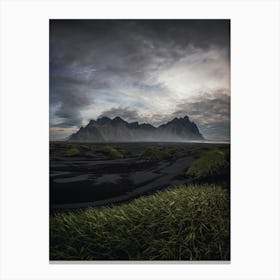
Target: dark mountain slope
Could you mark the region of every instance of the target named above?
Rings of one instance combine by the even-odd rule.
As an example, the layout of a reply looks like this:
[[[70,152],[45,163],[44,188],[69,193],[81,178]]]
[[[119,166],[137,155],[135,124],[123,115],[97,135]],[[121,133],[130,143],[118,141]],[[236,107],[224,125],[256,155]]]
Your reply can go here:
[[[96,120],[91,120],[87,126],[81,128],[75,133],[70,136],[69,141],[84,142],[130,142],[153,141],[177,141],[198,140],[202,140],[203,138],[194,122],[191,122],[187,116],[183,118],[175,118],[171,121],[156,128],[150,124],[140,124],[136,122],[129,123],[118,117],[111,119],[107,117],[103,117]]]

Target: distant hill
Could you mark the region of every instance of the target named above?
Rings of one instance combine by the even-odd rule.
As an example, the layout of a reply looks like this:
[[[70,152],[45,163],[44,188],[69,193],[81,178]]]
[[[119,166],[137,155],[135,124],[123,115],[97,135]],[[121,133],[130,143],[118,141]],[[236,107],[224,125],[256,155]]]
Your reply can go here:
[[[158,141],[176,141],[199,140],[204,139],[198,129],[197,125],[189,120],[188,115],[183,118],[175,118],[171,121],[158,127],[155,127],[150,124],[140,124],[137,122],[127,122],[118,116],[113,119],[107,117],[103,117],[96,120],[91,120],[85,127],[81,127],[78,131],[69,137],[69,141],[76,142],[127,142]]]

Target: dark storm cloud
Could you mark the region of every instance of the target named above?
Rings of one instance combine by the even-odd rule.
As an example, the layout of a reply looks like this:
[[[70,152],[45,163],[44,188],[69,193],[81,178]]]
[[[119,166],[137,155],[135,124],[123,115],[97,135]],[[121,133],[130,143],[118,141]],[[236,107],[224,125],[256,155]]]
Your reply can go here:
[[[84,89],[85,85],[83,81],[70,77],[55,77],[51,80],[50,89],[51,87],[50,98],[50,103],[56,105],[56,109],[53,114],[60,120],[61,127],[79,126],[82,121],[80,110],[88,105],[91,99],[87,95]]]
[[[90,67],[95,67],[98,80],[102,80],[104,87],[110,86],[110,80],[119,77],[138,81],[144,78],[151,71],[159,68],[164,64],[165,67],[185,55],[186,48],[189,46],[206,49],[214,45],[229,51],[229,21],[209,20],[176,20],[174,21],[164,20],[130,21],[122,20],[107,21],[97,20],[88,21],[84,20],[54,20],[50,22],[50,62],[51,66],[69,68],[74,66],[78,69]]]
[[[93,20],[89,21],[83,20],[54,20],[50,22],[50,42],[52,50],[51,58],[62,64],[71,64],[77,62],[90,65],[93,62],[104,64],[104,59],[106,65],[106,57],[99,57],[97,54],[111,50],[115,51],[110,54],[116,57],[120,55],[119,60],[126,58],[133,58],[133,64],[137,62],[142,64],[142,59],[149,61],[148,55],[152,53],[156,53],[160,56],[166,54],[163,47],[174,47],[173,49],[169,49],[167,58],[175,58],[180,57],[188,45],[192,45],[197,48],[207,49],[214,44],[220,48],[229,49],[229,21],[221,20],[144,20],[140,21],[126,20]]]

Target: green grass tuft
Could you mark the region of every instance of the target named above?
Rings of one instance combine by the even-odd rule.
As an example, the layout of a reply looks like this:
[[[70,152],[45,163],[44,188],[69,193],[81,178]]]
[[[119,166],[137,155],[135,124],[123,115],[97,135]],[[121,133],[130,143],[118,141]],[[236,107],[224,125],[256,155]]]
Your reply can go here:
[[[111,146],[105,146],[102,148],[102,152],[107,155],[109,155],[111,159],[114,159],[123,158],[123,156],[118,150]]]
[[[141,157],[142,158],[148,160],[161,160],[166,159],[170,157],[170,155],[167,151],[163,151],[156,147],[148,147],[142,152]]]
[[[127,204],[110,208],[95,208],[76,213],[58,214],[50,218],[50,259],[55,260],[229,260],[229,195],[227,190],[215,185],[194,185],[189,187],[181,186],[149,196],[139,198]]]
[[[213,149],[205,153],[190,166],[186,172],[186,175],[199,179],[205,178],[214,175],[219,175],[225,169],[229,167],[228,154],[229,152],[226,150],[217,149]]]
[[[70,156],[79,156],[80,155],[80,151],[76,148],[74,147],[72,147],[67,150],[67,155]]]

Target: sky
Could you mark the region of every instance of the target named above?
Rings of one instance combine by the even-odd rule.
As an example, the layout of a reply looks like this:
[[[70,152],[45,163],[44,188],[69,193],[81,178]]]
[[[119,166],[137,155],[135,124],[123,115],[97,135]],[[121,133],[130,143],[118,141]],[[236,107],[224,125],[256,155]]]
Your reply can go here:
[[[129,122],[150,123],[156,126],[171,120],[176,117],[182,117],[188,115],[190,119],[196,123],[200,131],[206,139],[215,140],[229,140],[230,136],[230,20],[50,20],[50,140],[63,140],[93,119],[105,116],[112,118],[118,116]]]

